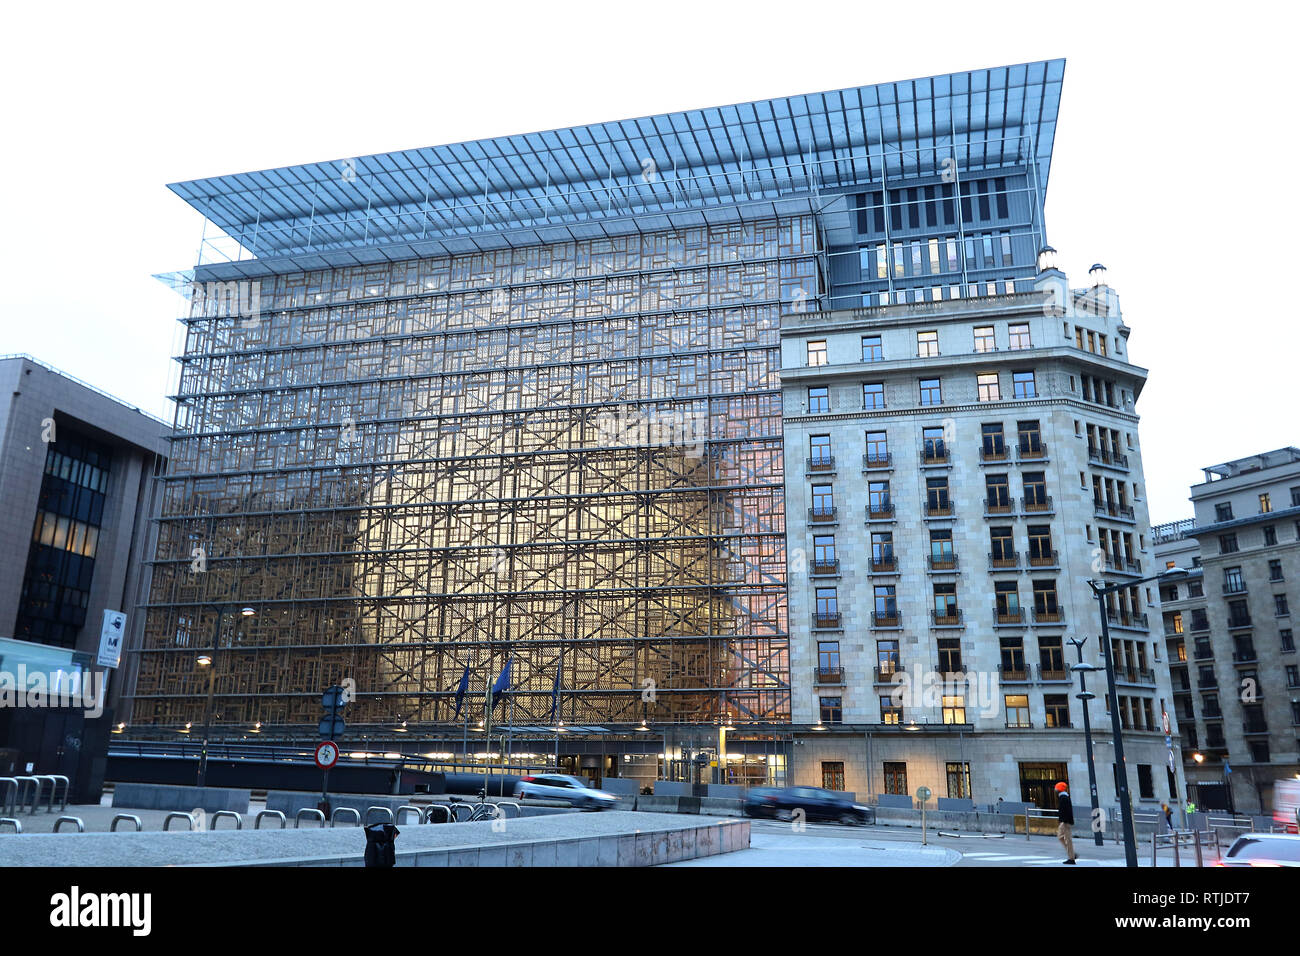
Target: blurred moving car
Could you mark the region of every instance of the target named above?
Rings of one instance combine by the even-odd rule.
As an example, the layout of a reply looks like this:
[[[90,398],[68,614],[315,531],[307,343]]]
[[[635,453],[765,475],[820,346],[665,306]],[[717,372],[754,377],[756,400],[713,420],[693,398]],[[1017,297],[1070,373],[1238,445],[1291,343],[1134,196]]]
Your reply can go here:
[[[524,776],[514,789],[514,796],[521,798],[527,797],[567,801],[572,807],[598,810],[611,808],[617,804],[618,798],[608,792],[588,786],[584,780],[573,776],[556,774]]]
[[[1239,836],[1233,843],[1218,865],[1228,867],[1300,867],[1300,835],[1280,833],[1250,833]]]
[[[854,803],[846,793],[811,787],[794,787],[790,788],[753,788],[747,794],[744,807],[745,813],[750,816],[787,820],[793,819],[796,810],[803,810],[805,820],[837,821],[844,824],[861,825],[875,822],[875,811],[870,807]]]
[[[1300,779],[1276,780],[1273,787],[1273,818],[1276,824],[1290,833],[1300,832]]]

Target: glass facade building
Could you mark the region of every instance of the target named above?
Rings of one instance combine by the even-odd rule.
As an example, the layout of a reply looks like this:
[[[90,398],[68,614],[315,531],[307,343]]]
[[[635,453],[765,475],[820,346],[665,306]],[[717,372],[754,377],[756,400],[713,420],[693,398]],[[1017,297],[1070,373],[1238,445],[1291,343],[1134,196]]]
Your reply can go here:
[[[176,284],[191,295],[175,393],[177,409],[130,719],[134,731],[168,730],[203,718],[207,677],[193,662],[220,629],[214,719],[217,728],[310,731],[319,716],[319,691],[335,682],[356,681],[349,722],[374,729],[459,728],[507,666],[508,701],[496,718],[520,725],[790,724],[791,696],[779,331],[782,314],[984,295],[1031,287],[1064,62],[1050,61],[174,184],[171,188],[207,218],[202,260]],[[258,613],[217,617],[233,601]]]

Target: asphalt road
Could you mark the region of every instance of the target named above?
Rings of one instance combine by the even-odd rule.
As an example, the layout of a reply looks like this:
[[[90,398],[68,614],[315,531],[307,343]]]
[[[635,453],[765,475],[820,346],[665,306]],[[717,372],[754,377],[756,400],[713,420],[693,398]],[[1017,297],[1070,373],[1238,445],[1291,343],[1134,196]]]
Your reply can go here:
[[[669,865],[676,866],[776,866],[787,867],[812,866],[985,866],[1002,867],[1049,866],[1067,870],[1061,845],[1055,838],[1034,836],[1030,838],[1007,836],[1001,839],[970,836],[955,838],[928,833],[924,847],[917,829],[874,826],[854,827],[835,824],[809,823],[800,831],[787,822],[752,820],[751,825],[751,848],[739,852]],[[1077,867],[1123,867],[1123,848],[1111,842],[1098,849],[1091,841],[1075,840]],[[1149,849],[1145,858],[1139,851],[1139,863],[1150,866]],[[1173,865],[1167,850],[1161,865]]]

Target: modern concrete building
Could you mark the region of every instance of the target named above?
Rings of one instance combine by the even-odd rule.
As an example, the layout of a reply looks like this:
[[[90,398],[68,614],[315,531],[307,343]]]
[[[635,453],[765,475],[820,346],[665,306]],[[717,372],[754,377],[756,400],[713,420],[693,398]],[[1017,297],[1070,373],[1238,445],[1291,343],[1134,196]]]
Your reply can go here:
[[[1161,566],[1196,568],[1197,572],[1189,581],[1161,585],[1161,610],[1177,710],[1183,729],[1183,754],[1193,799],[1203,806],[1249,812],[1271,812],[1273,781],[1300,776],[1300,662],[1296,650],[1292,613],[1300,596],[1300,448],[1288,447],[1204,468],[1205,481],[1190,487],[1195,517],[1155,527],[1155,555]]]
[[[1109,597],[1109,622],[1132,795],[1151,806],[1183,792],[1161,726],[1171,693],[1146,610],[1157,601],[1143,578],[1156,572],[1150,549],[1136,406],[1147,373],[1128,359],[1128,329],[1101,267],[1094,267],[1089,287],[1072,290],[1047,249],[1033,286],[950,298],[945,279],[915,303],[786,314],[782,328],[786,486],[794,723],[820,731],[795,746],[794,774],[799,781],[872,793],[911,794],[922,784],[938,797],[988,804],[1001,799],[1055,806],[1054,783],[1067,779],[1083,794],[1088,780],[1072,637],[1088,636],[1084,660],[1100,664],[1098,604],[1087,582],[1091,577],[1122,586]],[[1114,805],[1116,791],[1104,675],[1094,675],[1091,715],[1102,805]]]
[[[0,545],[0,749],[9,749],[8,763],[33,764],[46,773],[62,773],[74,778],[74,790],[93,771],[84,761],[95,751],[101,769],[108,720],[123,689],[120,671],[98,665],[104,611],[126,613],[125,644],[138,640],[144,624],[135,609],[148,574],[144,564],[155,485],[169,425],[26,355],[0,357]],[[105,715],[88,721],[84,708],[37,706],[22,694],[36,685],[18,680],[19,668],[34,681],[39,672],[52,691],[61,674],[106,683]]]

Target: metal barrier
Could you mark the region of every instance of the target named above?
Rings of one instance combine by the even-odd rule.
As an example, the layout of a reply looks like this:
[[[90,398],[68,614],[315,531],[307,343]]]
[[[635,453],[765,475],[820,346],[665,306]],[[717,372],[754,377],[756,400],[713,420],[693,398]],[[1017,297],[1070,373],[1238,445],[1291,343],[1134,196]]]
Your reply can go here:
[[[468,822],[473,817],[473,809],[472,805],[465,803],[454,803],[449,805],[449,810],[452,815],[452,822]],[[462,811],[464,812],[462,819]]]
[[[455,818],[451,809],[448,805],[440,803],[434,803],[424,809],[422,822],[427,823],[431,823],[434,812],[439,812],[445,815],[445,819],[441,822],[450,823],[455,822]]]
[[[376,806],[371,806],[366,809],[364,817],[364,822],[366,826],[370,826],[370,816],[373,812],[378,811],[383,814],[387,814],[387,822],[391,824],[395,822],[393,813],[388,807]]]
[[[211,815],[211,822],[209,828],[214,831],[217,829],[217,821],[221,818],[233,818],[236,822],[236,829],[242,830],[242,816],[238,812],[227,810],[218,810]]]
[[[398,807],[395,813],[394,823],[400,823],[403,812],[410,812],[416,814],[416,824],[423,823],[423,811],[418,807],[409,804]]]
[[[278,820],[280,824],[280,829],[285,829],[287,825],[286,815],[283,812],[275,810],[263,810],[258,812],[255,818],[255,824],[254,829],[260,829],[261,821],[265,818],[273,818]]]
[[[164,832],[168,831],[170,822],[175,819],[182,819],[188,821],[190,831],[196,830],[196,821],[194,815],[188,812],[174,811],[167,814],[164,820],[163,829]]]
[[[1173,865],[1181,868],[1180,845],[1186,844],[1194,853],[1196,867],[1204,867],[1203,842],[1213,838],[1212,831],[1173,831],[1152,834],[1152,867],[1158,867],[1158,850],[1163,847],[1173,847]],[[1218,855],[1216,842],[1216,859]]]
[[[14,829],[15,833],[21,834],[23,831],[22,824],[18,819],[10,817],[0,817],[0,827],[2,827],[6,824],[12,825]]]
[[[136,833],[143,830],[141,818],[131,814],[120,813],[113,816],[110,826],[110,832],[115,832],[119,822],[126,821],[134,822]]]
[[[1056,810],[1031,807],[1027,807],[1024,816],[1026,824],[1026,840],[1028,841],[1032,830],[1030,822],[1031,819],[1050,819],[1059,817]],[[1014,816],[1013,818],[1013,833],[1014,831]]]
[[[504,812],[506,808],[513,809],[513,818],[518,818],[522,817],[522,810],[521,805],[515,802],[505,801],[501,801],[496,804],[500,815],[503,819],[512,817]]]
[[[71,823],[75,824],[79,833],[84,833],[85,829],[83,821],[79,818],[74,816],[59,816],[56,820],[54,825],[53,832],[58,833],[64,823]]]
[[[27,802],[23,796],[23,792],[30,783],[33,790],[31,814],[35,812],[35,802],[40,786],[39,782],[36,777],[30,776],[18,776],[14,778],[17,782],[19,786],[17,802],[17,814],[22,812]]]
[[[326,819],[324,813],[318,809],[312,808],[302,808],[297,813],[295,817],[295,828],[301,828],[301,823],[304,816],[318,820],[321,828],[325,826]]]
[[[11,817],[15,814],[14,805],[19,787],[17,779],[13,777],[0,777],[0,784],[4,789],[0,791],[0,814],[7,814]]]
[[[330,826],[335,828],[338,824],[339,816],[342,813],[351,814],[353,825],[360,825],[361,821],[361,816],[359,811],[351,807],[340,806],[335,808],[332,812],[330,818]]]
[[[70,781],[68,777],[63,775],[49,775],[54,782],[51,793],[50,804],[50,808],[52,813],[54,799],[57,792],[57,785],[61,780],[63,787],[63,792],[59,812],[61,813],[65,811],[67,806],[70,790]]]

